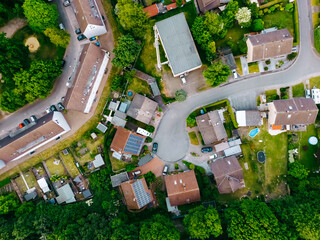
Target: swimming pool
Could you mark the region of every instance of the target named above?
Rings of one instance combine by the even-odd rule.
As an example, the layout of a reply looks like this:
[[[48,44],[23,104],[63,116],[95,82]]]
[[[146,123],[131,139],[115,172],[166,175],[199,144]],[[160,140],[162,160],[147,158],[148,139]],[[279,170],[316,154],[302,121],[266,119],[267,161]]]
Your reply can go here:
[[[256,129],[252,129],[249,134],[250,137],[252,138],[256,136],[260,131],[260,129],[258,128],[254,128]]]
[[[127,93],[127,94],[130,98],[133,94],[133,93],[130,89]]]

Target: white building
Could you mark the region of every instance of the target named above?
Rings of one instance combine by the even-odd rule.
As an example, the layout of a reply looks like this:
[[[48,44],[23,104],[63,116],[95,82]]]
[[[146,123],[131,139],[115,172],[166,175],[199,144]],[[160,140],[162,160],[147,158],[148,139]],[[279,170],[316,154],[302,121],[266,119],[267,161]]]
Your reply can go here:
[[[311,96],[315,103],[316,104],[320,104],[320,89],[314,88],[312,89],[311,90]]]

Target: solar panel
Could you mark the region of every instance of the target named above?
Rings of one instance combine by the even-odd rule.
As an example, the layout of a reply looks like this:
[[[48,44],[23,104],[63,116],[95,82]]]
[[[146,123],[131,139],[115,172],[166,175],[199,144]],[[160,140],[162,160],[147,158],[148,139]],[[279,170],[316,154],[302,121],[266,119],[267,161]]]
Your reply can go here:
[[[138,180],[132,184],[133,188],[134,191],[137,199],[138,204],[140,208],[144,207],[146,205],[151,202],[151,198],[150,194],[146,192],[143,186],[142,181],[143,180]]]
[[[131,134],[129,137],[124,149],[124,151],[129,153],[139,155],[140,152],[145,139],[145,138]]]

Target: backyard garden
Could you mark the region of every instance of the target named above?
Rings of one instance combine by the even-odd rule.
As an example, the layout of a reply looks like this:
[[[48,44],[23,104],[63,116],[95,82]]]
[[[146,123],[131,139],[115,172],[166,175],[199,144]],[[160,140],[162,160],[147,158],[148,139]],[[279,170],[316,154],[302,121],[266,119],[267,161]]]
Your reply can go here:
[[[27,184],[29,188],[30,189],[34,187],[36,187],[37,183],[35,178],[32,172],[32,171],[29,170],[23,173],[22,173]],[[20,176],[14,179],[19,189],[22,194],[26,192],[28,189],[21,175]]]

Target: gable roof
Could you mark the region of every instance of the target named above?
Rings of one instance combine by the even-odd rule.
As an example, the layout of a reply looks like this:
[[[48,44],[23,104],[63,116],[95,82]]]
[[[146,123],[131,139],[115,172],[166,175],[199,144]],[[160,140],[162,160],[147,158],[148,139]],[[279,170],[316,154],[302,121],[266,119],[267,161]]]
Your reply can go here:
[[[236,157],[235,156],[231,156],[223,159],[219,159],[209,165],[214,176],[217,184],[218,189],[221,194],[234,192],[244,186],[243,178],[243,171]]]
[[[37,191],[35,190],[30,193],[25,194],[24,197],[25,200],[28,201],[35,199],[38,195],[37,196]]]
[[[134,98],[133,99],[127,112],[127,115],[133,118],[146,124],[149,124],[158,106],[158,103],[150,99],[139,94],[135,94]]]
[[[186,20],[184,13],[180,13],[156,23],[156,27],[160,37],[161,42],[167,57],[169,61],[172,72],[175,77],[180,75],[184,73],[201,67],[202,64],[194,42]]]
[[[262,119],[260,111],[251,110],[248,110],[244,111],[237,111],[236,114],[236,119],[239,126],[258,126],[262,125]]]
[[[151,192],[152,191],[148,189],[146,182],[144,178],[139,179],[127,181],[120,184],[122,191],[123,194],[125,198],[126,204],[129,209],[140,209],[148,204],[153,201],[153,197]]]
[[[154,16],[158,15],[159,11],[157,4],[154,4],[145,8],[143,8],[143,11],[146,12],[149,18]]]
[[[56,200],[58,204],[65,203],[71,203],[76,201],[75,196],[71,188],[69,183],[68,183],[63,186],[57,189],[58,197],[56,197]]]
[[[222,121],[217,110],[216,111],[212,111],[202,115],[196,117],[196,120],[199,130],[200,131],[205,144],[209,144],[226,139],[227,138],[227,134],[226,132]]]
[[[159,177],[163,175],[163,171],[165,164],[164,162],[155,156],[152,156],[152,159],[148,162],[143,165],[140,165],[140,160],[139,162],[139,166],[129,173],[131,178],[135,177],[132,172],[141,171],[141,174],[139,175],[143,175],[149,172],[150,171],[154,173],[156,177]]]
[[[312,98],[292,98],[294,99],[278,100],[274,100],[273,103],[276,113],[274,125],[289,125],[302,124],[306,124],[306,125],[315,123],[316,118],[318,113],[318,109]]]
[[[293,44],[293,37],[287,29],[279,30],[257,35],[249,36],[247,40],[247,45],[249,42],[252,46],[252,52],[248,44],[248,61],[253,62],[274,57],[291,53]]]
[[[218,7],[220,6],[220,0],[197,0],[200,11],[204,13],[205,12]]]
[[[116,187],[120,186],[121,183],[124,182],[128,181],[129,179],[128,173],[126,171],[112,176],[110,176],[110,177],[112,185],[112,187]]]
[[[200,201],[200,192],[194,170],[190,170],[192,171],[187,171],[173,175],[169,175],[165,176],[165,181],[167,192],[167,193],[171,206],[176,206],[185,204],[193,202]]]

